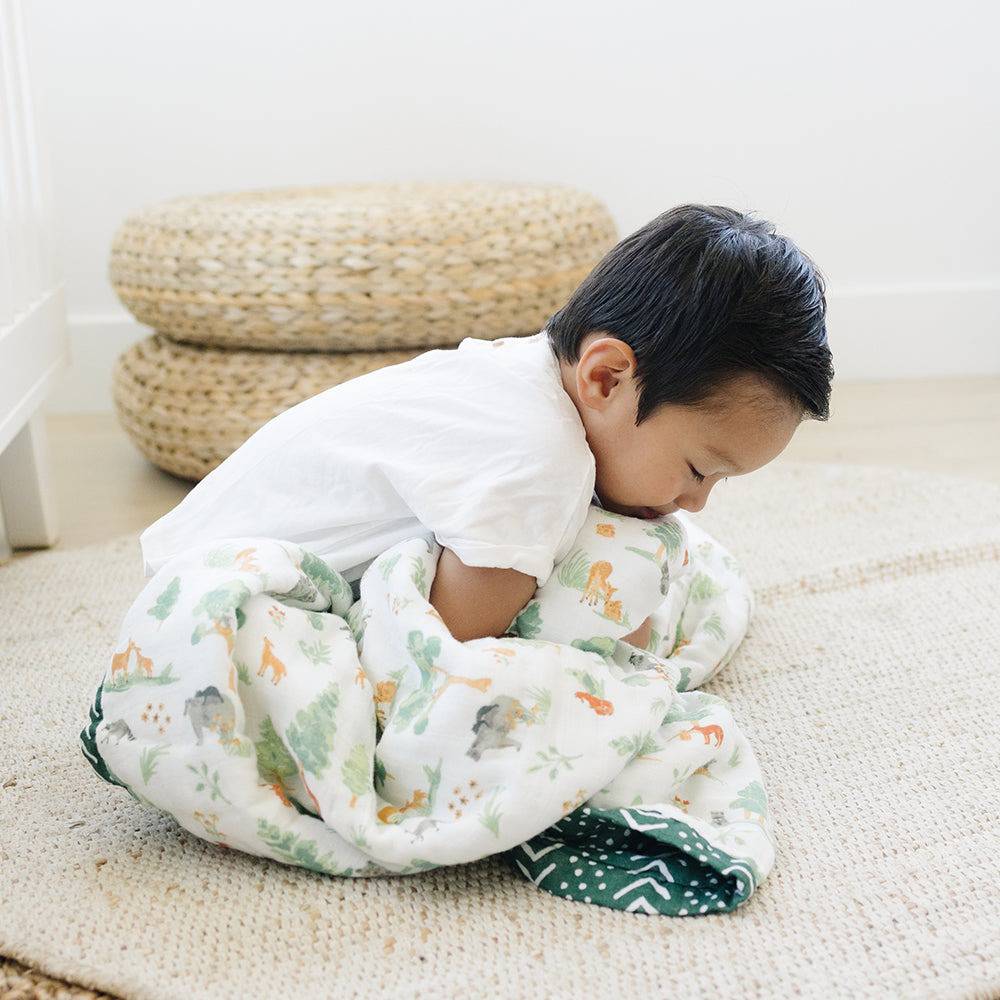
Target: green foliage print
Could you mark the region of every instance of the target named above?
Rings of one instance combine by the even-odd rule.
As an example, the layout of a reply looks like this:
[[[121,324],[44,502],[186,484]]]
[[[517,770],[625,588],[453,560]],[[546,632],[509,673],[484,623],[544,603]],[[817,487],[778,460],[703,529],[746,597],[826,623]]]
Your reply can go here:
[[[381,759],[375,754],[373,764],[373,785],[381,792],[383,791],[387,775],[387,771]]]
[[[389,576],[401,557],[401,553],[397,553],[392,556],[379,562],[377,566],[382,576],[383,581],[388,582]]]
[[[220,738],[220,745],[225,753],[230,756],[243,757],[249,757],[253,755],[254,749],[252,742],[248,739],[236,736],[230,739]]]
[[[427,599],[429,595],[429,588],[426,573],[426,564],[423,559],[413,556],[411,560],[413,564],[413,569],[411,573],[411,580],[421,596]]]
[[[703,702],[696,702],[691,700],[675,699],[672,703],[670,709],[663,719],[661,725],[669,725],[681,722],[699,722],[711,713],[711,707]]]
[[[569,589],[583,591],[586,587],[591,567],[591,563],[583,549],[576,549],[561,562],[558,574],[558,579],[561,584]]]
[[[192,635],[191,644],[198,644],[203,637],[219,629],[215,626],[231,625],[234,618],[238,629],[241,623],[239,619],[240,606],[250,597],[250,590],[242,581],[237,580],[226,583],[204,594],[192,611],[194,616],[206,616],[210,622],[198,625]]]
[[[499,824],[502,815],[497,805],[497,799],[500,789],[496,789],[492,794],[485,804],[479,818],[481,824],[493,833],[494,837],[499,838]]]
[[[318,638],[314,643],[307,643],[303,640],[299,640],[298,645],[301,650],[315,666],[325,665],[329,665],[332,651],[330,645]]]
[[[205,556],[204,563],[208,568],[226,568],[231,566],[234,562],[237,551],[235,547],[231,546],[224,546],[209,551]]]
[[[725,639],[726,633],[722,623],[721,618],[718,612],[714,612],[711,616],[701,623],[701,628],[708,633],[720,641]]]
[[[619,754],[630,759],[645,758],[649,759],[651,755],[663,749],[654,739],[651,733],[647,732],[620,737],[610,741],[610,746],[614,747]]]
[[[248,686],[252,685],[252,679],[250,671],[245,662],[234,658],[233,662],[235,666],[239,682]]]
[[[175,576],[157,598],[154,606],[148,609],[147,613],[159,621],[160,626],[173,610],[176,604],[180,590],[180,578]]]
[[[358,743],[353,746],[347,759],[342,766],[341,774],[345,783],[352,793],[352,797],[349,804],[351,808],[355,807],[358,796],[362,796],[372,791],[373,787],[373,765],[371,749],[364,743]]]
[[[438,788],[440,784],[443,760],[441,757],[436,768],[432,768],[428,765],[423,765],[423,769],[428,781],[428,791],[426,803],[423,808],[411,811],[413,814],[424,815],[428,815],[432,812]]]
[[[281,782],[297,774],[297,766],[295,762],[274,726],[270,716],[265,716],[260,725],[260,738],[255,743],[257,766],[259,775],[270,783]]]
[[[285,730],[288,744],[301,761],[304,769],[320,777],[329,765],[335,731],[335,714],[339,701],[339,686],[332,682],[307,706],[296,713],[294,722]]]
[[[238,580],[232,580],[206,593],[202,597],[192,610],[195,616],[204,615],[213,620],[230,618],[234,614],[236,609],[250,597],[250,591],[246,584]]]
[[[302,839],[299,834],[282,830],[279,826],[258,818],[257,836],[270,848],[284,860],[291,863],[322,874],[333,875],[350,875],[352,870],[339,868],[332,853],[319,857],[315,842]]]
[[[317,588],[332,605],[339,606],[346,597],[348,606],[351,601],[351,595],[350,588],[345,579],[341,574],[334,570],[321,558],[310,552],[304,551],[300,568],[310,579]]]
[[[653,627],[651,625],[650,634],[650,638],[644,650],[655,653],[659,648],[662,638],[661,634]]]
[[[678,621],[670,648],[663,653],[661,657],[665,659],[675,655],[682,646],[687,644],[689,641],[683,632],[681,621]],[[687,665],[681,667],[680,676],[676,690],[683,692],[688,690],[688,685],[691,674],[691,667]]]
[[[323,631],[324,627],[324,616],[319,612],[310,610],[305,612],[307,618],[311,626],[318,631]]]
[[[573,770],[571,761],[584,755],[567,756],[560,753],[555,746],[549,745],[548,750],[535,751],[540,760],[528,768],[529,773],[549,768],[549,780],[555,780],[559,773],[561,768],[565,766],[566,770]]]
[[[662,560],[668,562],[676,556],[684,543],[684,532],[677,521],[664,521],[644,530],[644,533],[658,541],[659,545],[655,552],[651,552],[626,545],[626,550],[642,556],[658,563]]]
[[[587,652],[595,652],[607,659],[612,659],[617,646],[618,640],[608,636],[595,636],[588,639],[577,639],[572,641],[571,646]]]
[[[551,690],[542,688],[529,688],[527,692],[533,701],[532,705],[525,720],[527,724],[545,724],[552,704]]]
[[[677,687],[678,692],[688,692],[688,686],[691,676],[691,669],[690,665],[681,666]]]
[[[147,747],[140,752],[140,767],[144,784],[148,785],[150,779],[155,772],[157,764],[158,757],[167,752],[169,748],[169,744],[162,744],[151,747]]]
[[[738,792],[739,797],[730,803],[730,807],[743,809],[747,813],[755,813],[763,819],[767,814],[767,797],[764,789],[760,782],[752,781]]]
[[[441,641],[436,635],[427,640],[421,630],[414,630],[408,633],[407,644],[410,654],[420,673],[420,686],[401,702],[392,719],[393,728],[402,733],[412,722],[414,734],[420,735],[426,728],[435,696],[434,674],[437,669],[433,661],[441,653]],[[442,684],[445,679],[442,675]]]
[[[693,601],[707,601],[723,593],[725,588],[715,583],[710,575],[700,572],[695,575],[690,587],[688,600]]]
[[[536,639],[541,632],[542,624],[540,612],[540,603],[536,600],[532,599],[515,618],[505,634],[526,639]]]
[[[352,637],[360,652],[363,651],[363,640],[366,626],[371,614],[360,599],[353,604],[344,617],[351,631]]]
[[[203,762],[200,769],[196,768],[190,764],[186,765],[188,770],[192,771],[198,780],[194,791],[198,792],[208,789],[211,800],[215,801],[218,797],[232,806],[230,801],[222,792],[219,786],[219,773],[217,769],[209,776],[207,764]]]

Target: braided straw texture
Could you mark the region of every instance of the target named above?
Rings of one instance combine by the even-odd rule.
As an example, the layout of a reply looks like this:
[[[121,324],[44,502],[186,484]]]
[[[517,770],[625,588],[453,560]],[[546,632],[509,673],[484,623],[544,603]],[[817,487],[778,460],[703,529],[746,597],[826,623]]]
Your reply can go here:
[[[747,635],[731,661],[704,688],[727,701],[762,765],[779,847],[774,871],[746,905],[730,914],[672,918],[621,912],[554,897],[494,858],[405,878],[337,879],[211,845],[98,779],[80,753],[78,736],[126,610],[142,586],[138,545],[129,537],[86,549],[37,553],[0,569],[0,952],[45,973],[128,997],[152,998],[486,997],[490,1000],[629,996],[739,998],[986,998],[1000,996],[1000,895],[997,891],[997,790],[1000,785],[1000,486],[891,468],[781,461],[715,489],[710,505],[694,518],[738,558],[759,601]]]
[[[177,341],[229,347],[255,347],[276,350],[377,350],[456,345],[467,335],[485,340],[539,330],[617,240],[617,228],[605,205],[592,195],[565,185],[479,182],[411,184],[354,184],[253,191],[171,199],[129,216],[113,237],[109,278],[121,300],[138,320]]]
[[[136,343],[118,358],[113,373],[113,397],[119,421],[138,449],[156,465],[180,478],[201,480],[268,420],[297,403],[339,383],[389,365],[405,362],[425,352],[426,348],[396,351],[339,353],[287,353],[246,350],[226,350],[177,344],[157,334]]]
[[[35,970],[12,961],[0,958],[0,999],[5,1000],[105,1000],[109,995],[102,992],[96,992],[44,976]]]

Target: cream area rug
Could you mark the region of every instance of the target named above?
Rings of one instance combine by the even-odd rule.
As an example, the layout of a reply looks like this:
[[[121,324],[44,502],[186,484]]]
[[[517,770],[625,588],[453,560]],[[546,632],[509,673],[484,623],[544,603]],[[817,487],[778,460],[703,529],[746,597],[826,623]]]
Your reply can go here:
[[[412,876],[353,880],[332,878],[209,845],[95,777],[77,739],[122,618],[142,584],[138,543],[131,537],[76,551],[40,553],[0,569],[0,953],[51,976],[126,997],[491,997],[668,995],[727,997],[990,997],[1000,990],[1000,486],[884,467],[785,461],[720,485],[696,520],[740,558],[758,602],[748,634],[734,657],[704,689],[725,699],[762,765],[779,847],[774,870],[746,905],[733,913],[680,918],[624,913],[541,893],[499,858]]]

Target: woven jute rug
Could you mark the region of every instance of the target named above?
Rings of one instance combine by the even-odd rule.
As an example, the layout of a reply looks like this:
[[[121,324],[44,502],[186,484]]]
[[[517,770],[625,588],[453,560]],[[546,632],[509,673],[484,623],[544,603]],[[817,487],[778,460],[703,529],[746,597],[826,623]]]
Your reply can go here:
[[[779,849],[774,871],[747,904],[731,914],[673,918],[626,913],[557,898],[534,887],[497,858],[408,877],[337,880],[207,844],[97,779],[79,751],[78,735],[124,613],[141,586],[139,551],[133,537],[76,551],[38,553],[0,571],[0,953],[49,976],[127,997],[554,997],[642,995],[736,997],[987,997],[1000,995],[1000,893],[997,889],[1000,807],[1000,487],[970,480],[881,467],[786,462],[719,486],[697,520],[741,560],[759,602],[747,636],[733,660],[705,688],[725,699],[761,761]]]

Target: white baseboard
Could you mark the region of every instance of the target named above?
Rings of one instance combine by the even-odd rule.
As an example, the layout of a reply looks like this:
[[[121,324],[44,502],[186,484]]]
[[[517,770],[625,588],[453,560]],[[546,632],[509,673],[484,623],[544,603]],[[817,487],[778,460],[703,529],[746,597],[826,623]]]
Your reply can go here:
[[[976,282],[842,287],[828,290],[828,328],[837,379],[862,380],[980,375],[1000,375],[1000,282]],[[104,315],[70,315],[68,323],[71,363],[47,404],[48,411],[62,413],[111,411],[111,371],[117,355],[153,331],[123,313]]]
[[[829,289],[827,325],[837,379],[853,380],[1000,375],[1000,281],[872,285]]]
[[[93,316],[70,314],[68,321],[70,352],[70,365],[47,401],[46,410],[53,413],[107,412],[112,410],[111,379],[113,366],[118,356],[134,343],[152,334],[152,329],[138,323],[128,313]]]

